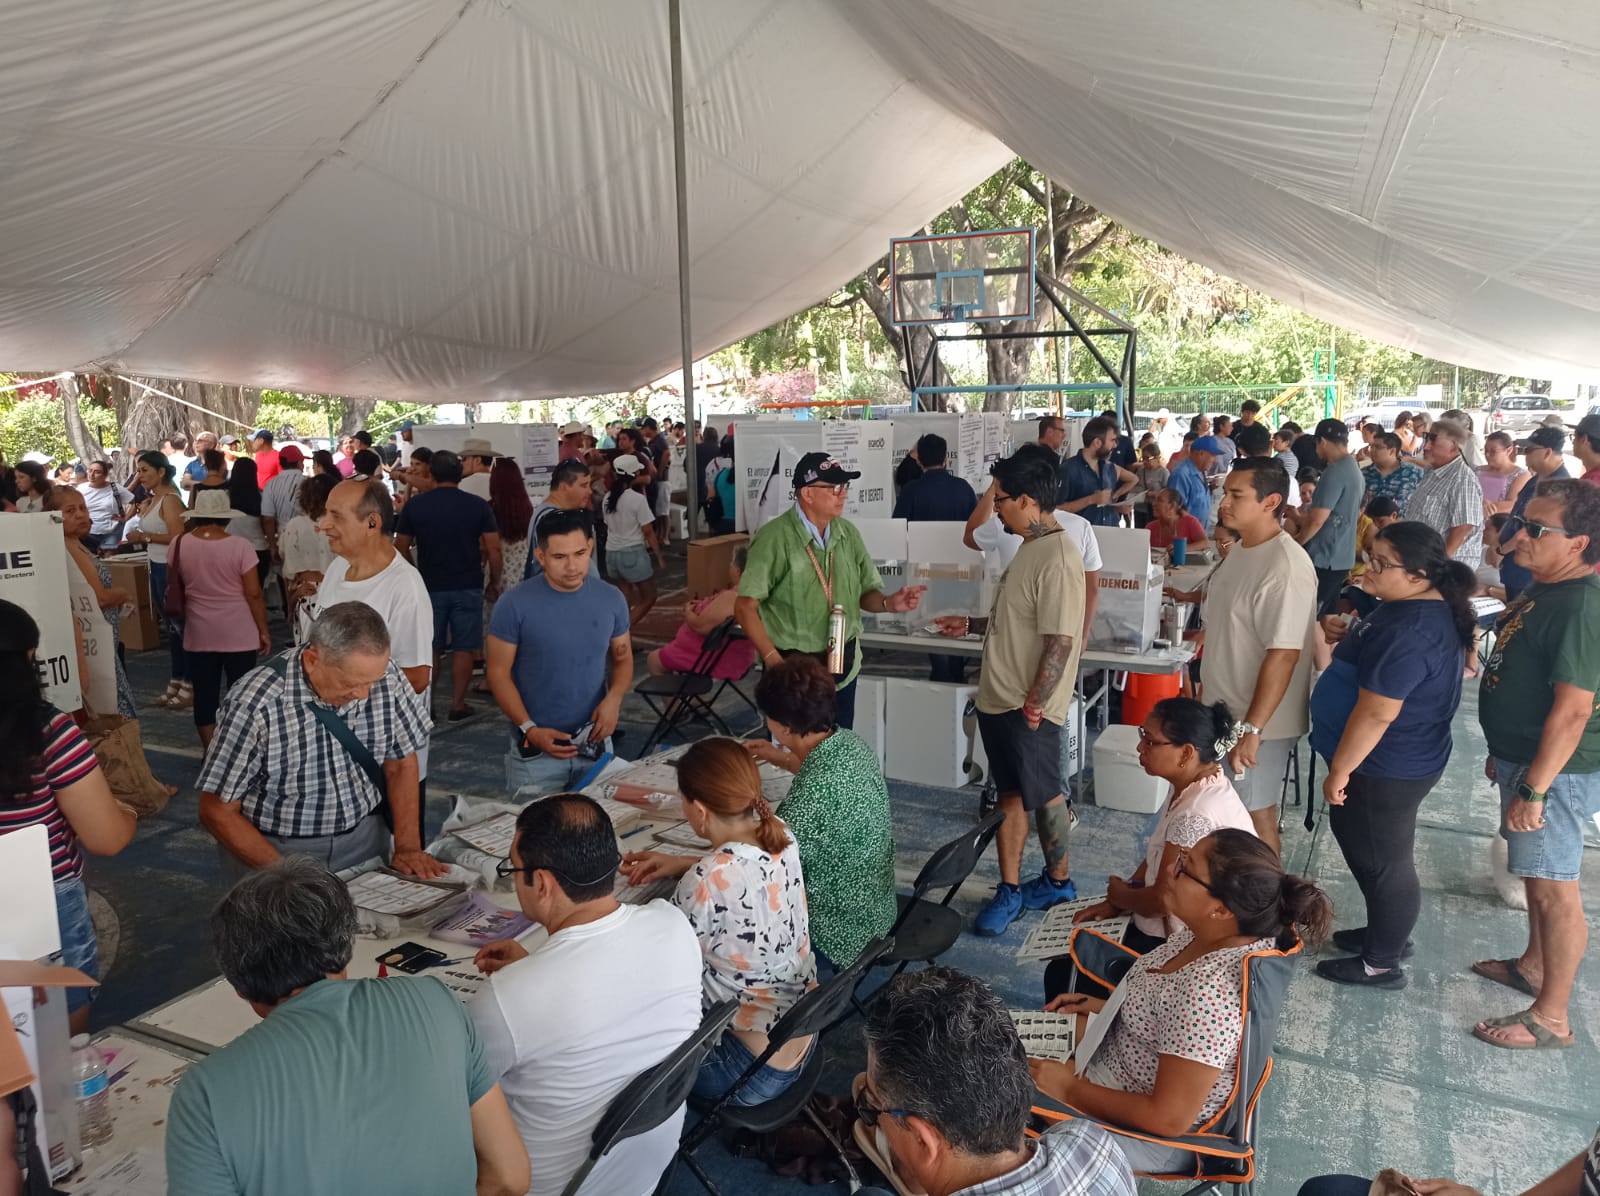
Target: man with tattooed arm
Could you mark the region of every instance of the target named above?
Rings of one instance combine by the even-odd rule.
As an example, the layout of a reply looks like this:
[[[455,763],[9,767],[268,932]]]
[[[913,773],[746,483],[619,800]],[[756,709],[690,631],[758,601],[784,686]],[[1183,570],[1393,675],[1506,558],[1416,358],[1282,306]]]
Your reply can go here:
[[[1054,469],[1036,455],[1019,454],[994,465],[994,509],[1009,530],[1025,540],[1001,580],[989,618],[944,617],[937,621],[943,634],[955,636],[981,630],[985,637],[977,702],[978,722],[1005,820],[997,836],[1001,881],[992,900],[975,921],[977,934],[1001,935],[1025,909],[1044,909],[1077,896],[1068,867],[1068,811],[1060,777],[1060,745],[1081,654],[1085,595],[1084,568],[1080,551],[1053,516],[1059,483]],[[1022,885],[1020,871],[1032,813],[1046,864],[1040,875]]]

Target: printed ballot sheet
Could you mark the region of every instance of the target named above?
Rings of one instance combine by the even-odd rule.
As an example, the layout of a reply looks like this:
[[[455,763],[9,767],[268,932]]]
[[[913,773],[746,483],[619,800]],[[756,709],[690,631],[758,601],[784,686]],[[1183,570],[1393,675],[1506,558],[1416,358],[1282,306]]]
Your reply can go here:
[[[1012,1009],[1009,1013],[1028,1056],[1066,1063],[1070,1059],[1076,1044],[1076,1014],[1068,1014]]]
[[[508,858],[514,838],[517,815],[510,812],[504,812],[484,821],[456,829],[452,833],[472,847],[498,858]]]
[[[348,884],[350,895],[357,907],[373,912],[404,918],[416,916],[449,899],[458,891],[436,885],[425,884],[383,871],[369,871],[351,878]]]
[[[1081,911],[1103,902],[1106,898],[1102,895],[1067,902],[1051,907],[1041,922],[1031,930],[1015,957],[1020,960],[1048,959],[1066,955],[1069,949],[1071,934],[1076,929],[1092,929],[1119,942],[1131,920],[1127,915],[1075,924],[1074,918]]]

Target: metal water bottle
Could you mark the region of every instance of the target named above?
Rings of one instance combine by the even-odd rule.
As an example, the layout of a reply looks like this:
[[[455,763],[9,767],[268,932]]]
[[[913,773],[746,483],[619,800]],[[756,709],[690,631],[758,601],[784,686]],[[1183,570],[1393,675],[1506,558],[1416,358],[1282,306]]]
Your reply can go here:
[[[828,646],[828,669],[836,675],[842,675],[845,671],[845,612],[843,606],[835,604],[831,609],[829,619]]]

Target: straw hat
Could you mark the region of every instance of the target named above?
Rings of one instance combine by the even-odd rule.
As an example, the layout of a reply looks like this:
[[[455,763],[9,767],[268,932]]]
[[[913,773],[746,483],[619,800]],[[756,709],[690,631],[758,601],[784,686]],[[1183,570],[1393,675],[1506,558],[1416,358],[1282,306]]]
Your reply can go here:
[[[506,455],[495,450],[487,439],[469,438],[464,441],[460,450],[460,456],[465,457],[475,456],[499,458]]]
[[[237,517],[244,517],[244,513],[231,507],[228,492],[221,490],[199,491],[194,497],[194,506],[184,513],[185,520],[201,518],[210,519],[229,519]]]

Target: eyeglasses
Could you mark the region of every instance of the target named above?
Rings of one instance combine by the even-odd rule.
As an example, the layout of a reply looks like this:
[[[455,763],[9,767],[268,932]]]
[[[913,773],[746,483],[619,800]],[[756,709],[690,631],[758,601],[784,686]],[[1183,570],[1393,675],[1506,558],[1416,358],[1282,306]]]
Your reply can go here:
[[[496,875],[500,878],[507,878],[521,873],[526,881],[531,882],[532,872],[541,870],[549,872],[573,888],[585,888],[598,884],[614,875],[621,862],[620,854],[601,874],[589,879],[578,879],[548,864],[532,864],[519,867],[508,857],[496,866]]]
[[[867,1086],[863,1083],[854,1095],[854,1104],[860,1121],[869,1128],[876,1128],[881,1117],[888,1116],[906,1117],[912,1115],[909,1111],[901,1109],[873,1107],[867,1100]]]
[[[1175,746],[1174,741],[1169,741],[1157,739],[1153,737],[1141,726],[1138,733],[1140,746],[1156,747],[1161,746]]]
[[[1188,852],[1180,851],[1177,857],[1175,872],[1176,876],[1186,876],[1202,887],[1208,894],[1219,900],[1223,900],[1222,896],[1218,893],[1211,883],[1194,873],[1188,866]]]
[[[848,492],[849,484],[812,483],[802,488],[817,490],[836,496],[844,496]]]
[[[1530,539],[1538,540],[1548,533],[1555,533],[1569,537],[1576,534],[1560,526],[1546,524],[1524,518],[1521,523],[1521,529]]]
[[[1003,493],[997,491],[995,495],[994,502],[997,507],[1001,504],[1015,500],[1016,496]]]
[[[1369,560],[1367,571],[1375,575],[1389,570],[1404,570],[1404,566],[1399,561],[1390,561],[1375,555]]]

